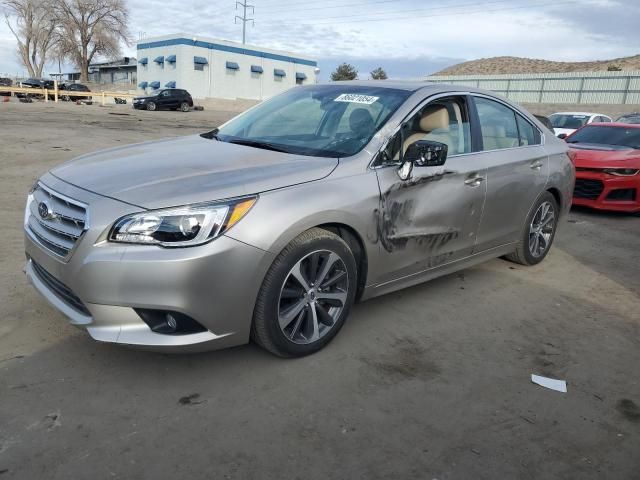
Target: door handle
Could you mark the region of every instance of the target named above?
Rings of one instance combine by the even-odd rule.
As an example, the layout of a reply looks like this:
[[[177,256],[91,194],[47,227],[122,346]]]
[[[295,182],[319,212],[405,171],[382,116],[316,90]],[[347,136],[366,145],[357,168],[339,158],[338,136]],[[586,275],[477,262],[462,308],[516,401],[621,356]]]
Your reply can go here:
[[[539,170],[542,168],[543,164],[543,162],[541,161],[535,161],[531,163],[530,168],[535,170]]]
[[[484,179],[485,178],[478,175],[474,175],[474,176],[467,178],[464,182],[464,184],[468,186],[475,187],[479,186],[484,180]]]

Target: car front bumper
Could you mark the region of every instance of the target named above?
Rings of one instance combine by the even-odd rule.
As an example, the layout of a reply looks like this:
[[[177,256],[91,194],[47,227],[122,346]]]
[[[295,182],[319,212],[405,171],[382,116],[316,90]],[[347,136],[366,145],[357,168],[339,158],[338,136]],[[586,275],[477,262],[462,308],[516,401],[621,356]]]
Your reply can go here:
[[[87,204],[91,221],[89,228],[78,241],[68,260],[60,259],[47,250],[29,230],[25,229],[26,274],[33,286],[74,325],[85,330],[96,340],[168,351],[200,351],[227,347],[246,343],[249,339],[254,303],[263,278],[273,259],[272,254],[223,235],[209,243],[195,247],[170,249],[153,246],[116,244],[102,240],[111,223],[124,214],[135,212],[141,209],[78,189],[47,175],[43,178],[50,189]],[[184,334],[170,334],[156,333],[144,322],[135,309],[146,309],[181,313],[190,317],[207,329],[203,332]]]
[[[576,175],[576,183],[573,196],[573,205],[580,205],[602,210],[629,212],[640,212],[640,173],[633,176],[616,176],[593,170],[581,171],[577,170]]]

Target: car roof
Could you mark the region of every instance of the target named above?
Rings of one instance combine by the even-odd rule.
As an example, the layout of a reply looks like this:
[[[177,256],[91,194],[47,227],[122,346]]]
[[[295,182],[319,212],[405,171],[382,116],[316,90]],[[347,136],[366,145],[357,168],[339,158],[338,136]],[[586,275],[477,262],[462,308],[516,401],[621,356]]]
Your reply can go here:
[[[452,92],[462,92],[477,93],[492,96],[503,99],[501,95],[494,92],[464,85],[458,85],[410,80],[406,81],[396,80],[353,80],[349,81],[342,81],[324,82],[319,85],[328,86],[362,86],[380,88],[386,88],[413,92],[422,91],[428,91],[433,94]]]
[[[571,115],[592,116],[604,116],[609,117],[609,115],[604,114],[600,113],[586,112],[556,112],[551,115]]]
[[[585,126],[585,127],[592,126],[605,126],[609,127],[628,128],[640,128],[640,124],[631,124],[620,122],[595,122],[590,124]]]

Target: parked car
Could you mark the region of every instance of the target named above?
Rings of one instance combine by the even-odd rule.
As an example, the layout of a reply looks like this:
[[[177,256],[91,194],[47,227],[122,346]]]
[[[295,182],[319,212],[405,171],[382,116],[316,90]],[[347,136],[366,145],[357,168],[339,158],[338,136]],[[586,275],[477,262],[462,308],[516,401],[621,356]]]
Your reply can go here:
[[[609,124],[593,124],[583,127],[565,140],[570,147],[570,156],[576,168],[576,180],[572,203],[597,209],[630,212],[640,212],[640,124],[611,123]]]
[[[54,80],[49,80],[33,78],[30,78],[26,80],[20,81],[20,86],[23,88],[43,89],[54,90]],[[43,98],[44,95],[37,93],[17,93],[15,97],[22,98],[28,97],[37,98]],[[48,97],[53,98],[53,93]]]
[[[630,113],[620,116],[616,121],[617,123],[632,124],[640,124],[640,112],[633,112],[635,113]]]
[[[202,350],[244,344],[251,338],[274,354],[291,357],[313,353],[326,345],[341,329],[354,301],[375,297],[502,256],[524,265],[537,265],[549,252],[559,220],[569,209],[575,178],[566,143],[544,133],[542,125],[525,110],[490,92],[466,88],[464,95],[451,86],[401,82],[354,81],[296,87],[266,101],[207,133],[116,148],[83,156],[56,167],[41,177],[28,196],[25,215],[27,274],[34,287],[72,321],[97,340],[169,351]]]
[[[549,130],[554,133],[554,128],[551,122],[548,117],[541,115],[534,115],[537,120],[545,126]]]
[[[10,78],[0,77],[0,87],[11,87],[13,86],[13,82]],[[0,89],[0,96],[10,96],[12,92],[6,91],[1,91]]]
[[[597,113],[573,112],[561,112],[552,114],[549,118],[554,129],[555,134],[561,138],[565,138],[573,133],[578,129],[588,124],[595,122],[603,123],[612,122],[612,120],[609,116]]]
[[[59,92],[59,97],[64,101],[88,100],[92,100],[91,96],[84,96],[76,95],[80,92],[92,92],[86,85],[75,83],[67,84],[63,83],[58,86]]]
[[[187,113],[193,106],[193,101],[191,96],[186,90],[180,89],[163,89],[152,95],[141,97],[135,97],[133,100],[133,107],[136,109],[144,109],[152,111],[159,110],[180,110]]]

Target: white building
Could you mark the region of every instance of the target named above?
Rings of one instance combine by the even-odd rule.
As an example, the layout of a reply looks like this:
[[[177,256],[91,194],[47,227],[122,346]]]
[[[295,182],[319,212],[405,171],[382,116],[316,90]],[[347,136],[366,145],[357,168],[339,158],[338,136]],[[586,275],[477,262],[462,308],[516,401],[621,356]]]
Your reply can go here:
[[[148,93],[159,88],[184,88],[195,98],[238,98],[262,100],[288,89],[297,84],[316,83],[317,62],[307,57],[288,52],[267,49],[228,41],[197,37],[184,34],[177,34],[143,39],[137,45],[138,70],[137,74],[138,88]]]

